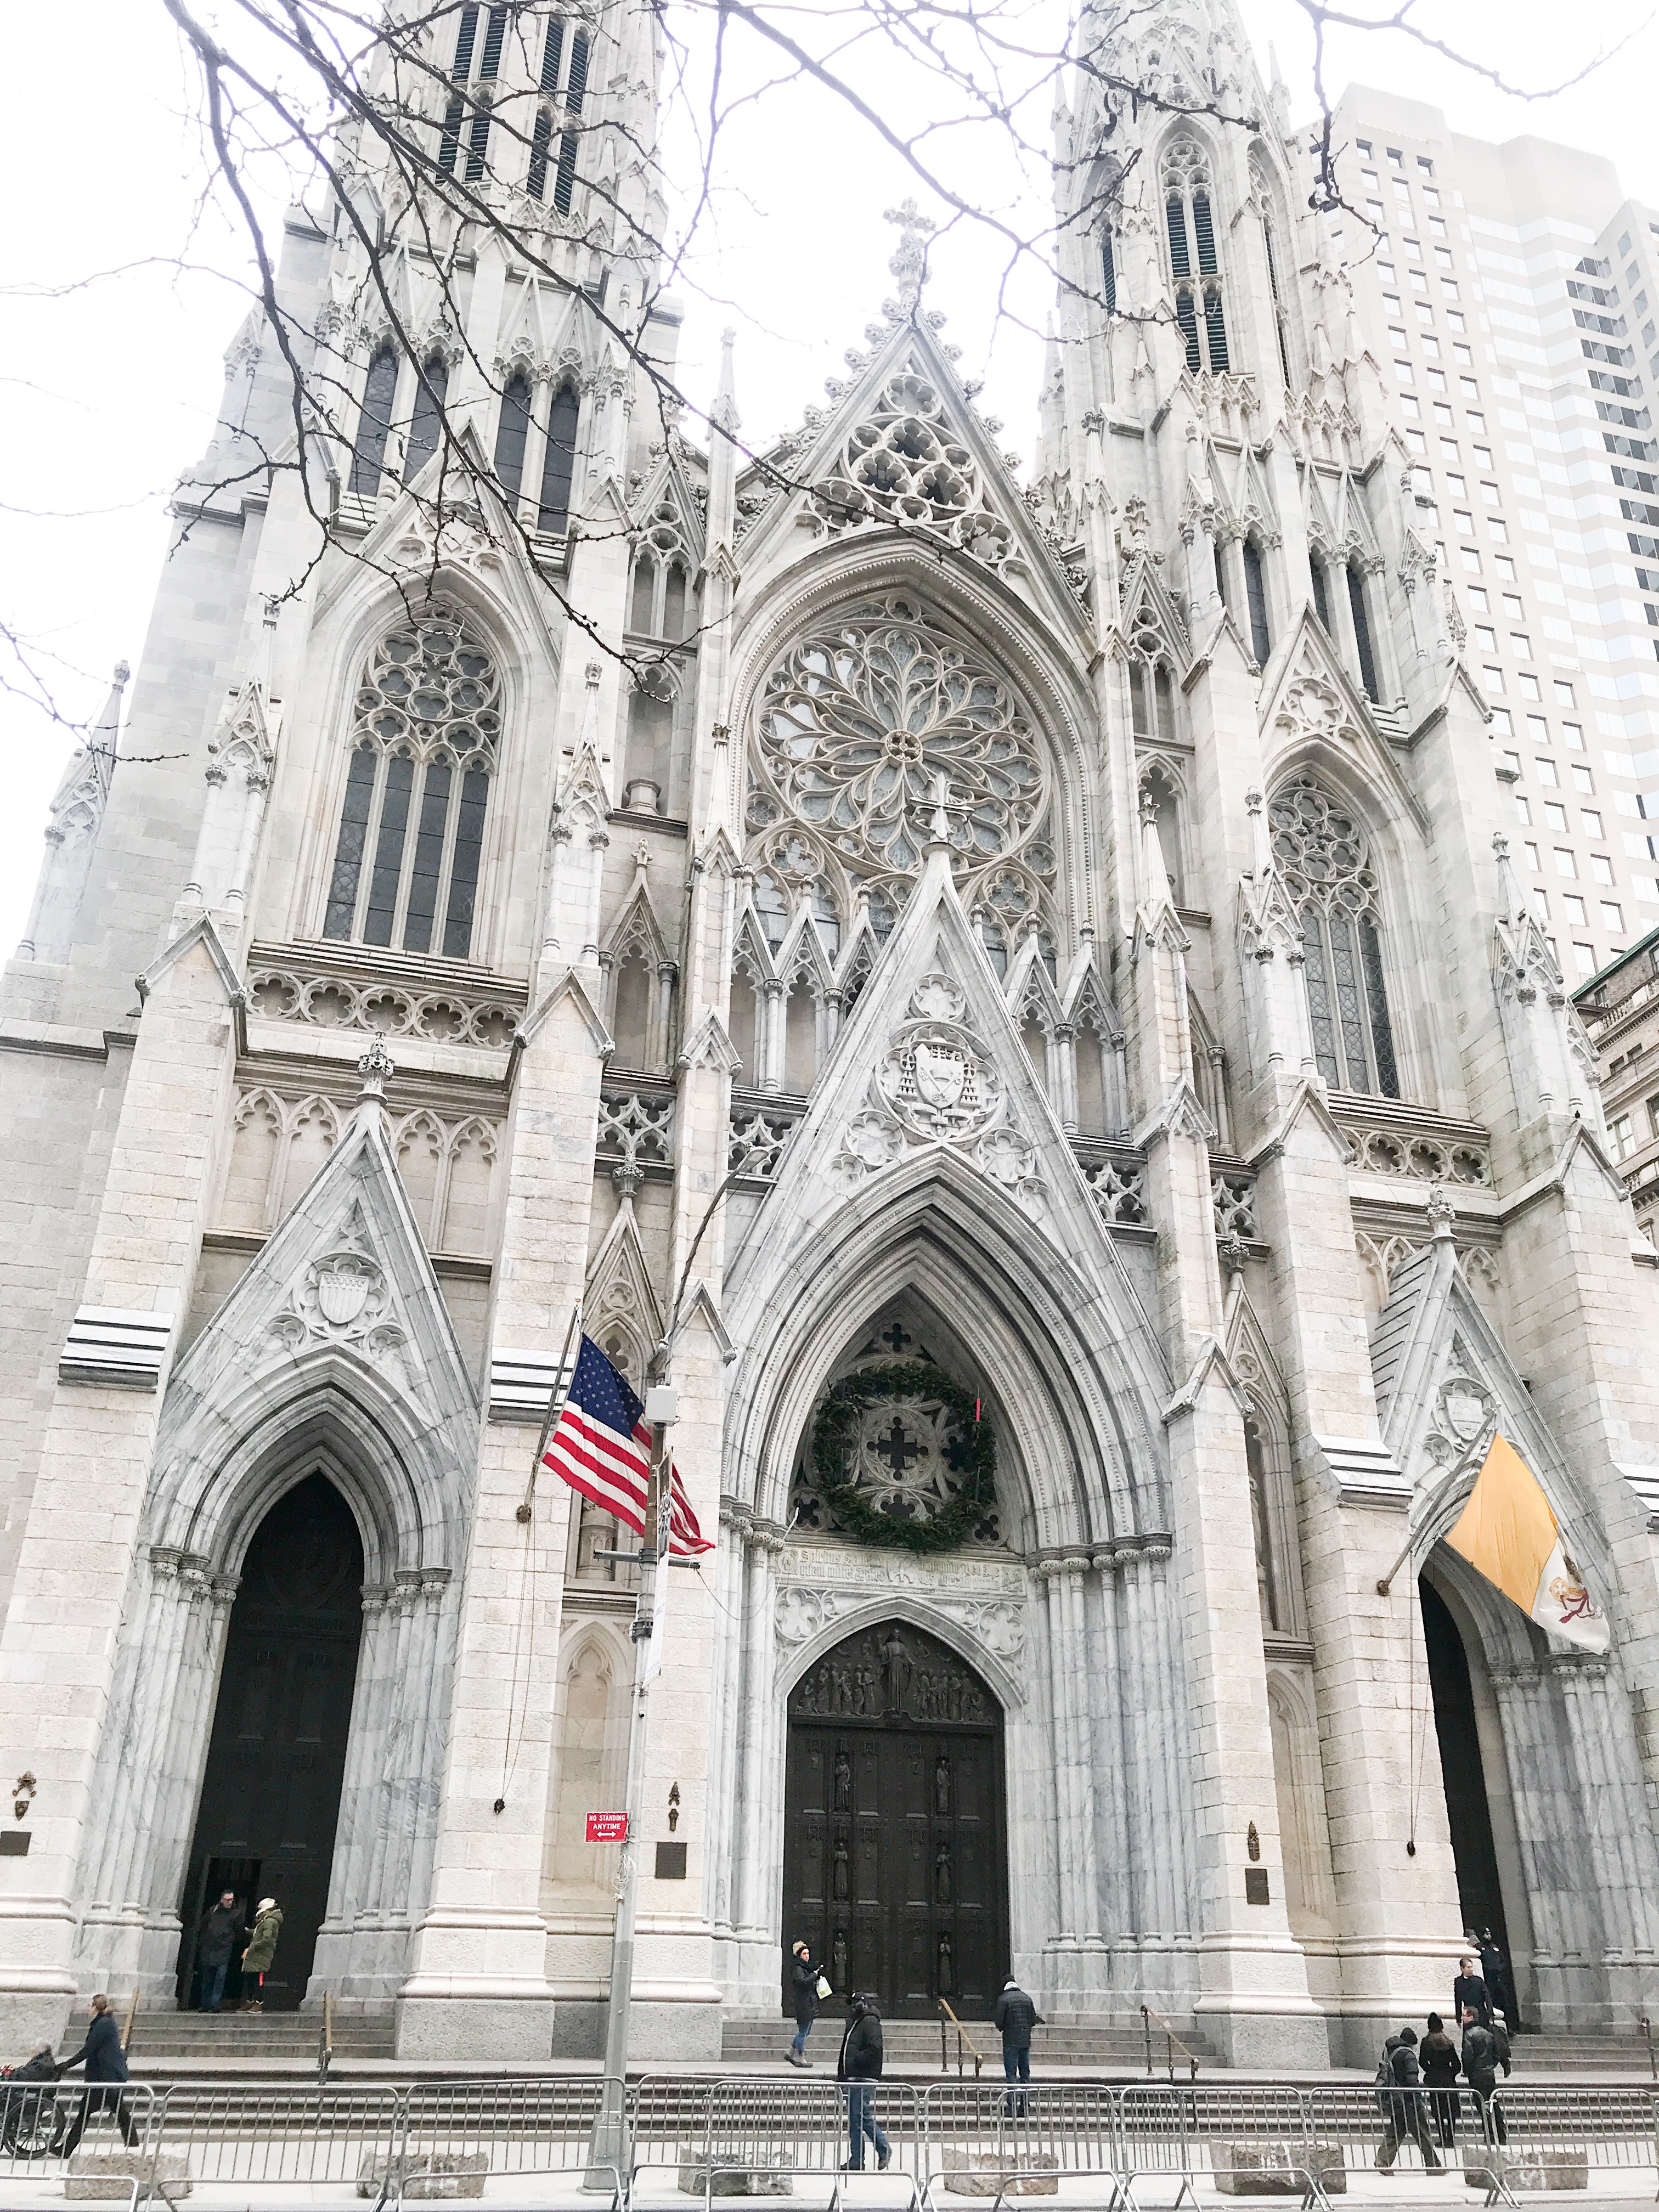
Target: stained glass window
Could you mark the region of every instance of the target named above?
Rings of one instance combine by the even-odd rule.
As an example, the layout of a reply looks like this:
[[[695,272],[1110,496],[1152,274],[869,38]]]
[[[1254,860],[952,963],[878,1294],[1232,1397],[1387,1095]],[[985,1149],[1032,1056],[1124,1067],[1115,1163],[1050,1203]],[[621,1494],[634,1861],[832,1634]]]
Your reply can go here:
[[[1274,860],[1301,919],[1304,983],[1316,1065],[1326,1082],[1334,1088],[1398,1097],[1400,1086],[1387,998],[1378,883],[1362,827],[1332,799],[1311,775],[1304,773],[1279,789],[1270,804],[1269,817]]]
[[[325,938],[465,960],[469,958],[489,788],[500,732],[499,680],[491,658],[454,608],[434,603],[380,641],[362,678],[323,933]]]

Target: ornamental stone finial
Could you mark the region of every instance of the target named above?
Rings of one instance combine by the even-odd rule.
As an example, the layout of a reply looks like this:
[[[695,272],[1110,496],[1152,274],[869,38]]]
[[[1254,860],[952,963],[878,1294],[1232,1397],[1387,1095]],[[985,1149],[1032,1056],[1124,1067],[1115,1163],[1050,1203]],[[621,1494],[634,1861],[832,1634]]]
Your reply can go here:
[[[1455,1217],[1455,1209],[1443,1184],[1436,1181],[1431,1187],[1425,1205],[1425,1211],[1432,1236],[1437,1239],[1451,1239],[1452,1225]]]
[[[362,1079],[360,1097],[362,1101],[373,1100],[384,1103],[386,1086],[396,1071],[395,1065],[386,1049],[383,1038],[377,1034],[357,1063],[358,1072]]]
[[[934,228],[933,219],[920,214],[914,198],[907,198],[899,207],[884,211],[884,220],[900,228],[901,240],[888,265],[898,283],[902,306],[912,313],[918,305],[927,272],[923,241]]]

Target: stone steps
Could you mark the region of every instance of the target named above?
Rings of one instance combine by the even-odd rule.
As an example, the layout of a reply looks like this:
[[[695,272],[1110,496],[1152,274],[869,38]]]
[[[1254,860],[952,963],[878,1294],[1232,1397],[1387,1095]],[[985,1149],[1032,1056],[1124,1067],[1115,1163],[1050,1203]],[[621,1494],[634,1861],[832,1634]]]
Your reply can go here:
[[[1032,2063],[1094,2068],[1102,2072],[1141,2071],[1145,2066],[1146,2042],[1140,2026],[1045,2022],[1036,2028],[1032,2043]],[[939,2072],[941,2034],[935,2021],[883,2020],[884,2064],[889,2071]],[[793,2032],[793,2021],[739,2020],[725,2022],[721,2057],[734,2063],[781,2059]],[[831,2008],[823,2014],[808,2045],[808,2056],[819,2069],[834,2062],[844,2022],[839,2011]],[[963,2021],[966,2038],[980,2051],[987,2069],[1000,2073],[1000,2040],[992,2022]],[[1202,2063],[1214,2063],[1212,2051],[1201,2036],[1188,2033],[1182,2039]],[[1163,2039],[1154,2035],[1154,2063],[1161,2070],[1164,2062]],[[956,2069],[956,2039],[948,2034],[949,2071]]]
[[[1547,2073],[1556,2076],[1613,2072],[1650,2075],[1653,2067],[1647,2039],[1642,2034],[1620,2031],[1583,2030],[1518,2033],[1510,2039],[1516,2077]]]
[[[271,2012],[261,2014],[149,2011],[141,2008],[135,2019],[128,2051],[134,2062],[146,2063],[166,2057],[258,2059],[316,2058],[322,2022],[318,2010]],[[335,2057],[390,2058],[393,2054],[393,2024],[391,2016],[337,2013],[332,2024]]]

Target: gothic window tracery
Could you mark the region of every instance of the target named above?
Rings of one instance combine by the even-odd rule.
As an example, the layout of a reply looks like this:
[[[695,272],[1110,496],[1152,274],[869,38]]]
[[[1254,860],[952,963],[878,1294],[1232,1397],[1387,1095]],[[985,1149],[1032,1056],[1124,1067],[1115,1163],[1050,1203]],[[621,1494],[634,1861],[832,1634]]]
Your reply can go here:
[[[840,927],[865,896],[873,932],[884,937],[921,870],[941,790],[956,878],[966,901],[1001,935],[1005,960],[1031,923],[1046,921],[1056,863],[1048,835],[1051,780],[1045,751],[1019,699],[978,653],[897,595],[854,608],[797,641],[775,666],[761,699],[750,752],[747,820],[757,874],[753,902],[773,944],[781,943],[791,907],[805,896],[821,931]]]
[[[1381,921],[1380,886],[1364,830],[1352,816],[1341,810],[1310,774],[1303,773],[1279,790],[1269,805],[1273,855],[1302,925],[1305,988],[1316,1066],[1328,1084],[1338,1088],[1398,1097],[1400,1091],[1386,988]]]
[[[1170,743],[1177,740],[1176,699],[1170,660],[1163,637],[1153,629],[1145,627],[1136,629],[1130,638],[1129,671],[1133,731],[1137,738]]]
[[[937,534],[994,567],[1013,550],[1010,526],[989,503],[975,459],[948,416],[942,394],[929,379],[912,368],[892,377],[869,414],[851,430],[829,474],[814,489],[814,508],[833,532],[878,522],[899,524],[911,530]]]
[[[411,483],[438,449],[447,392],[449,365],[442,353],[434,353],[423,364],[421,377],[416,380],[411,424],[405,455],[404,483]]]
[[[398,383],[398,361],[390,345],[380,347],[371,360],[364,388],[350,480],[351,493],[372,500],[379,490],[392,420]]]
[[[1207,159],[1194,140],[1180,137],[1167,149],[1161,167],[1168,245],[1177,319],[1190,371],[1226,372],[1229,362],[1222,276],[1217,250]]]
[[[542,532],[556,535],[562,533],[568,526],[574,477],[580,416],[580,398],[568,379],[554,392],[550,406],[544,460],[539,496],[538,526]]]
[[[500,733],[500,683],[494,660],[455,608],[434,602],[414,621],[398,623],[374,647],[358,690],[350,755],[322,933],[323,937],[464,960],[469,958],[489,782]]]

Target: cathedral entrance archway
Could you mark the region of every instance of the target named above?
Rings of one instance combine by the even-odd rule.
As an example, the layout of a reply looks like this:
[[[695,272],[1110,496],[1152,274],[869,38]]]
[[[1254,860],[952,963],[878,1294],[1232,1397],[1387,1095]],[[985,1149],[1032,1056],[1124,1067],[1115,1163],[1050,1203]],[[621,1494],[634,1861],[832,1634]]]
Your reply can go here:
[[[1490,1929],[1507,1957],[1512,1956],[1484,1755],[1480,1734],[1469,1659],[1457,1619],[1425,1574],[1419,1579],[1424,1636],[1450,1836],[1463,1928],[1479,1936]],[[1506,2008],[1514,2014],[1512,1996]]]
[[[295,2008],[304,1997],[328,1898],[362,1620],[363,1552],[356,1522],[337,1489],[315,1474],[287,1492],[268,1511],[248,1546],[230,1620],[200,1805],[181,1905],[185,1937],[180,1956],[179,2002],[193,2002],[194,1938],[204,1910],[227,1885],[249,1909],[264,1894],[276,1896],[284,1916],[276,1955],[262,1994],[268,2009]]]
[[[855,1632],[808,1668],[788,1698],[788,1751],[785,1815],[783,1927],[785,1948],[804,1938],[842,1997],[853,1988],[874,1993],[888,2017],[935,2018],[940,1996],[963,2018],[988,2018],[1009,1966],[1003,1712],[986,1682],[939,1639],[896,1620]]]

